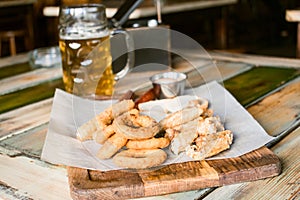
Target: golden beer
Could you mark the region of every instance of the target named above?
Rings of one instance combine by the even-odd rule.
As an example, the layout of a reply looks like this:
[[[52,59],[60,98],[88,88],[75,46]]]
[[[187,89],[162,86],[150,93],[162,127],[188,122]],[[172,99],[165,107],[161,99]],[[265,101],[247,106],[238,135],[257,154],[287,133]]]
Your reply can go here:
[[[120,29],[111,31],[108,26],[105,9],[105,6],[101,4],[78,4],[80,5],[63,6],[60,8],[59,19],[59,45],[62,57],[63,77],[63,81],[67,92],[83,97],[89,98],[93,98],[104,95],[111,96],[114,90],[115,79],[119,79],[125,76],[133,66],[134,57],[132,52],[133,46],[132,38],[127,33],[127,32]],[[113,75],[112,64],[112,58],[110,48],[110,37],[119,34],[123,34],[125,37],[126,44],[128,51],[128,56],[127,63],[119,73]]]
[[[65,37],[60,37],[59,44],[62,56],[63,76],[63,81],[67,92],[86,97],[93,95],[97,96],[106,95],[112,95],[115,82],[113,73],[112,68],[112,59],[110,51],[110,46],[109,35],[105,35],[101,37],[80,38],[71,36]]]

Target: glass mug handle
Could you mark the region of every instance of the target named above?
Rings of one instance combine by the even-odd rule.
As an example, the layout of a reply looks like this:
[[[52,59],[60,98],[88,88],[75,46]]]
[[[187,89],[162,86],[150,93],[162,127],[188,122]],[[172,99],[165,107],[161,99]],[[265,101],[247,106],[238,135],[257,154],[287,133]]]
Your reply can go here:
[[[134,52],[134,43],[133,39],[129,34],[128,32],[122,29],[116,29],[111,32],[111,37],[118,34],[123,34],[125,37],[125,41],[127,49],[127,61],[125,67],[120,71],[115,74],[115,79],[116,81],[124,77],[134,66],[134,61],[135,57]]]

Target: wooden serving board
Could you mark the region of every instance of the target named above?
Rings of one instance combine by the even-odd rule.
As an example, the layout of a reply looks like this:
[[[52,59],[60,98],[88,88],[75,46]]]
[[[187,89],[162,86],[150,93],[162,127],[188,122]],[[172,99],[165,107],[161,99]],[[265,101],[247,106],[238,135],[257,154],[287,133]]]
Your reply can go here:
[[[72,167],[68,167],[68,173],[71,195],[73,199],[121,199],[160,195],[191,190],[195,190],[210,187],[214,187],[243,182],[252,181],[275,176],[281,173],[281,167],[279,158],[270,150],[266,146],[236,158],[215,160],[197,161],[168,165],[157,170],[134,172],[123,170],[119,170],[104,172],[94,170],[90,170]]]

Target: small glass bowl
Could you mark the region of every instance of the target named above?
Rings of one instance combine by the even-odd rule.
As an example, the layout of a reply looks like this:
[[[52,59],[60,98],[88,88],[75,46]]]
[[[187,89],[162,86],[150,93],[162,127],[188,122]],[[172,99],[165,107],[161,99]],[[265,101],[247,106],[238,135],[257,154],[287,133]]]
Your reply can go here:
[[[154,90],[159,99],[172,98],[182,95],[184,93],[187,76],[183,73],[175,72],[164,72],[166,73],[162,73],[154,75],[150,78],[154,88]]]
[[[29,53],[29,63],[32,68],[45,68],[60,67],[62,66],[61,62],[61,55],[59,47],[55,46],[53,47],[48,47],[40,48],[33,50]]]

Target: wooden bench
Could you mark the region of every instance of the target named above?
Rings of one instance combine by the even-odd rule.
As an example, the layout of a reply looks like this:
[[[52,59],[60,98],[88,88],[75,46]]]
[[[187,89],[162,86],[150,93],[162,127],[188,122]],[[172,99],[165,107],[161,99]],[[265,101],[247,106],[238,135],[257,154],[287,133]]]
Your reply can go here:
[[[16,45],[16,37],[25,37],[26,35],[25,31],[23,30],[10,30],[8,31],[1,31],[0,34],[0,57],[2,54],[2,42],[8,40],[9,42],[9,46],[11,56],[12,55],[16,55],[17,50]]]
[[[19,49],[27,51],[32,50],[34,47],[34,5],[37,0],[25,0],[27,1],[17,0],[12,1],[10,0],[4,0],[0,2],[0,48],[2,44],[3,45],[2,41],[9,41],[10,55],[15,55]],[[24,44],[24,46],[20,46],[23,48],[17,48],[19,44],[18,43],[17,37],[22,37]],[[4,52],[3,47],[0,51],[0,57]],[[22,43],[19,45],[23,45]]]
[[[300,58],[300,7],[299,9],[293,10],[287,10],[286,13],[286,20],[289,22],[296,22],[298,23],[297,32],[297,42],[296,57],[299,58]]]

